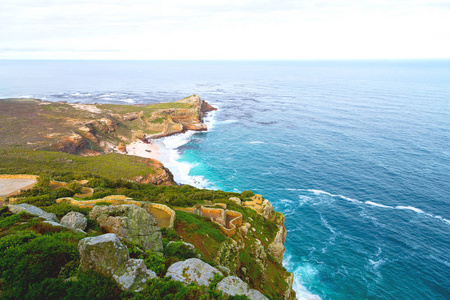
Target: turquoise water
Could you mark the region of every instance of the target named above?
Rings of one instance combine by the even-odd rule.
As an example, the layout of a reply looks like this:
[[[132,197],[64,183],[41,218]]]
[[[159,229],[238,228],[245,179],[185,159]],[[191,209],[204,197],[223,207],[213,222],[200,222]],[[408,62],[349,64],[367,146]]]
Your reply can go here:
[[[448,299],[450,295],[450,113],[450,61],[298,62],[128,62],[58,61],[48,62],[0,61],[0,97],[27,96],[74,102],[149,103],[173,100],[196,93],[220,109],[207,117],[208,132],[171,137],[158,143],[168,150],[162,159],[173,170],[178,181],[205,187],[236,191],[251,189],[269,199],[277,210],[285,214],[288,233],[284,265],[296,275],[296,289],[301,298],[344,299]]]

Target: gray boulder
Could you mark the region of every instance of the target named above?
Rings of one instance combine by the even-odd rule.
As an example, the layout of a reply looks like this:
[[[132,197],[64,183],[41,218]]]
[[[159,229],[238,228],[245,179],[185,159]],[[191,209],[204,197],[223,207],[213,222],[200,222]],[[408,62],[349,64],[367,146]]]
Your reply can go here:
[[[84,230],[87,226],[87,218],[82,214],[78,212],[71,211],[61,218],[60,223],[65,226],[73,229],[77,229]]]
[[[89,218],[96,219],[99,226],[107,231],[117,234],[117,236],[122,237],[131,242],[142,244],[146,248],[158,252],[163,251],[160,228],[157,225],[157,220],[144,209],[134,204],[124,204],[126,205],[95,206],[89,214]]]
[[[156,273],[152,271],[147,269],[142,259],[131,259],[126,262],[118,269],[113,273],[113,278],[121,289],[125,291],[140,292],[145,286],[145,282],[149,279],[157,277]]]
[[[15,214],[19,214],[19,213],[24,211],[30,214],[44,219],[48,221],[51,221],[58,222],[58,219],[55,214],[51,213],[48,213],[37,207],[26,203],[21,203],[23,204],[12,205],[8,205],[8,209],[11,213]]]
[[[99,236],[86,238],[79,241],[78,248],[81,258],[80,262],[82,270],[92,269],[106,276],[112,276],[117,269],[118,269],[126,262],[130,259],[128,249],[120,241],[116,235],[111,233]]]
[[[235,276],[228,276],[221,280],[217,285],[217,289],[222,291],[226,295],[234,296],[237,295],[244,295],[248,297],[252,300],[268,300],[268,298],[258,291],[254,289],[249,289],[248,284],[243,281],[239,278]]]
[[[196,282],[197,284],[202,285],[208,286],[213,278],[215,274],[223,275],[220,271],[206,263],[196,258],[191,258],[186,260],[175,263],[170,266],[165,276],[171,276],[173,280],[181,281],[185,284],[188,284],[192,282]]]
[[[230,197],[229,200],[234,202],[238,205],[239,205],[243,204],[240,202],[242,202],[240,198],[234,197]]]

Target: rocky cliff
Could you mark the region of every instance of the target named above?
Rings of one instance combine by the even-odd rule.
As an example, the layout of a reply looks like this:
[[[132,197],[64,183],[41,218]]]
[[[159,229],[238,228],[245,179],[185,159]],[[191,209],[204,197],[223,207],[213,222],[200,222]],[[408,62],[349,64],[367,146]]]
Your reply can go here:
[[[157,138],[191,130],[203,131],[207,129],[202,119],[205,113],[216,109],[196,95],[192,95],[176,102],[147,105],[78,104],[72,104],[61,102],[51,102],[34,99],[1,99],[0,104],[0,146],[8,148],[19,145],[28,149],[35,151],[49,150],[84,156],[94,156],[113,152],[124,153],[126,145],[135,140],[140,140],[147,142],[147,138]],[[173,177],[169,170],[156,160],[148,159],[147,164],[153,171],[133,179],[141,183],[164,184],[174,184]]]

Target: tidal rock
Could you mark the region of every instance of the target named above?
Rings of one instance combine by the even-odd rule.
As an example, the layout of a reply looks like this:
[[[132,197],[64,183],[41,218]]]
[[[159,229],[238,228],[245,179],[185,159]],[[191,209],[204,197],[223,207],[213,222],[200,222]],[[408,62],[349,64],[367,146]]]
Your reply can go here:
[[[60,223],[65,226],[73,229],[77,229],[84,230],[87,226],[87,218],[82,214],[78,212],[71,211],[61,218]]]
[[[89,218],[96,219],[99,226],[109,232],[115,233],[118,236],[123,238],[131,242],[140,244],[146,248],[158,252],[163,251],[160,228],[157,225],[157,220],[144,209],[134,204],[126,204],[124,205],[100,206],[95,206],[89,214]]]
[[[8,205],[8,209],[11,213],[16,214],[17,214],[24,211],[30,214],[44,219],[48,221],[58,222],[58,219],[54,213],[48,213],[37,207],[26,203],[21,203],[23,204],[12,205]]]
[[[217,289],[222,291],[226,295],[232,296],[239,295],[244,295],[248,297],[253,300],[268,300],[268,298],[258,291],[253,289],[249,289],[248,284],[243,281],[239,278],[235,276],[228,276],[221,280],[217,285]]]
[[[113,273],[113,278],[121,289],[125,291],[139,292],[141,290],[145,287],[145,282],[149,279],[157,277],[156,273],[150,270],[148,270],[144,263],[144,260],[140,259],[131,259],[126,262]]]
[[[80,263],[82,270],[92,269],[106,276],[112,276],[117,269],[118,269],[126,262],[130,259],[127,247],[123,245],[115,234],[110,233],[99,236],[86,238],[79,241],[78,248],[81,258]]]
[[[191,258],[186,260],[175,263],[170,266],[165,276],[171,276],[173,280],[175,280],[188,284],[192,282],[196,282],[197,284],[202,285],[208,286],[213,278],[215,274],[224,275],[220,271],[208,264],[196,258]]]

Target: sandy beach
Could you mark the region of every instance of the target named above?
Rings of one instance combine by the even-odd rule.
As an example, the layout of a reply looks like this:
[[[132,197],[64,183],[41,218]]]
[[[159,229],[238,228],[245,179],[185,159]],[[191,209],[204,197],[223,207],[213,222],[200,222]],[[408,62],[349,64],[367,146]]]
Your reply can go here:
[[[127,153],[128,155],[132,155],[159,160],[160,153],[159,148],[157,145],[148,143],[148,144],[141,141],[135,141],[130,144],[126,147]]]

